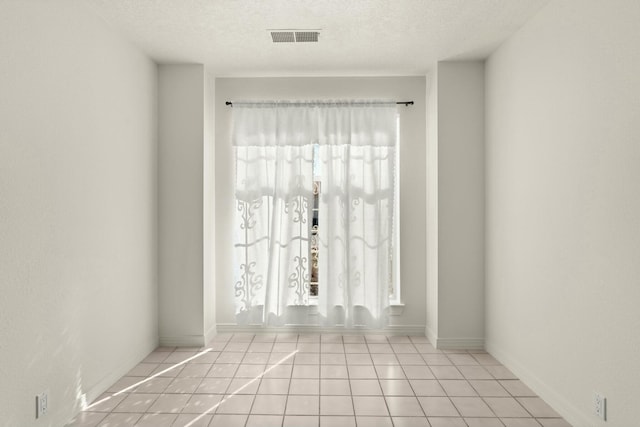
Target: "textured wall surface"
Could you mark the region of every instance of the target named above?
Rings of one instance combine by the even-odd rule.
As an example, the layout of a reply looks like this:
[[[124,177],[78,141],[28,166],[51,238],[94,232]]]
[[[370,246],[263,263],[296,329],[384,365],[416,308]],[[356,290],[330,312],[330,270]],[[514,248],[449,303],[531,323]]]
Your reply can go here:
[[[204,198],[203,187],[205,118],[204,114],[205,80],[204,67],[200,65],[167,65],[159,65],[159,106],[158,110],[159,122],[159,205],[159,316],[160,340],[163,345],[184,345],[193,346],[204,345],[204,282],[203,255],[204,245],[203,220]]]
[[[634,426],[640,418],[640,357],[640,285],[640,201],[639,195],[640,171],[640,96],[640,3],[634,0],[569,0],[554,1],[489,58],[486,71],[487,83],[487,253],[487,348],[576,426]],[[592,412],[592,394],[595,390],[607,397],[608,421],[600,421]]]
[[[437,343],[438,347],[457,347],[470,348],[483,346],[484,330],[484,122],[484,63],[479,61],[438,62],[437,77],[437,141],[429,140],[430,144],[437,144],[437,234],[428,238],[437,238]]]
[[[156,65],[91,15],[63,2],[0,2],[0,427],[63,426],[79,407],[85,392],[92,398],[120,377],[157,345],[156,228]],[[35,421],[35,394],[49,390],[49,412],[45,418]]]

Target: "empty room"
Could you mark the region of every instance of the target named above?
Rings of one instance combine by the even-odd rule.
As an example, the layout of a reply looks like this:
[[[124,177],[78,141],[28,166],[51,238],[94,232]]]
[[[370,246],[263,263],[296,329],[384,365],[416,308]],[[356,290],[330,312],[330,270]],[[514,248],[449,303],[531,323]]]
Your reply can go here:
[[[0,427],[640,427],[640,15],[640,1],[631,0],[0,0]]]

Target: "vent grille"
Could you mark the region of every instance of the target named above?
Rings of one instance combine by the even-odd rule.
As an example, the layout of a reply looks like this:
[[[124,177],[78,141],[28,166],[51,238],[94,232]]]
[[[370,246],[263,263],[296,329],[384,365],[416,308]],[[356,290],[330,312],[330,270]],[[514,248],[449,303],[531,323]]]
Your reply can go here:
[[[272,31],[271,33],[272,39],[274,43],[291,43],[295,42],[294,34],[293,32],[279,31]]]
[[[318,40],[319,32],[313,31],[307,31],[303,32],[295,32],[296,43],[297,42],[318,42]]]
[[[319,31],[315,30],[307,30],[303,31],[291,30],[269,30],[271,35],[272,41],[275,43],[296,43],[319,42]]]

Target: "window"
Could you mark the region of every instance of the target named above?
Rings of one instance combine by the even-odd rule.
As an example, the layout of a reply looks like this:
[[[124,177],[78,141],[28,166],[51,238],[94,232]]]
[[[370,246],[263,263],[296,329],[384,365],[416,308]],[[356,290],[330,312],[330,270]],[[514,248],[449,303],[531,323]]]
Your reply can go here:
[[[313,151],[313,197],[311,238],[310,250],[311,272],[309,290],[310,298],[311,302],[318,297],[319,287],[319,242],[318,227],[321,187],[321,178],[320,174],[321,168],[320,164],[319,145],[315,143]]]
[[[319,212],[322,183],[319,144],[315,144],[313,150],[313,194],[312,223],[310,239],[310,258],[311,270],[309,288],[309,303],[313,304],[317,299],[319,291],[319,271],[320,253],[318,237],[319,223]],[[400,219],[399,212],[400,188],[399,184],[400,176],[399,171],[400,159],[400,115],[396,114],[396,134],[397,142],[394,167],[395,175],[394,184],[395,188],[394,211],[394,221],[393,226],[394,230],[392,248],[389,259],[389,294],[392,305],[401,304],[400,281]]]
[[[237,322],[260,322],[271,325],[300,324],[306,322],[304,306],[317,305],[316,321],[324,325],[370,327],[380,327],[386,323],[385,311],[393,299],[399,296],[396,275],[398,256],[394,230],[398,228],[394,218],[397,183],[395,178],[398,128],[397,106],[391,101],[234,103],[234,124],[232,135],[236,157],[236,196],[235,275],[234,286]]]

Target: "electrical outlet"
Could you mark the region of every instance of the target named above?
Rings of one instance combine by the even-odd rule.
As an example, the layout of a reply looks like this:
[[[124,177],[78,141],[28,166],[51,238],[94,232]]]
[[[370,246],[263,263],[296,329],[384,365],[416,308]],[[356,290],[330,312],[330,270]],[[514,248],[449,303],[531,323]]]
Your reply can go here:
[[[42,417],[47,414],[48,410],[48,392],[44,392],[36,396],[36,417],[37,419]]]
[[[600,394],[598,393],[594,393],[593,397],[594,411],[597,416],[602,419],[606,421],[606,398]]]

